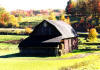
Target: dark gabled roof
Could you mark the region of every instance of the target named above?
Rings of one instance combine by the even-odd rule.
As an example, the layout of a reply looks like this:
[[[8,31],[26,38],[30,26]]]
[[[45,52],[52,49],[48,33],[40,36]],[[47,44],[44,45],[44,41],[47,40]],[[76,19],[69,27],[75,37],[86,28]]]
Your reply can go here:
[[[58,30],[62,35],[62,39],[68,38],[77,37],[77,33],[75,31],[72,27],[72,26],[68,24],[63,21],[60,21],[56,20],[58,21],[52,20],[43,20],[49,23],[50,24],[51,24],[58,29]]]
[[[51,36],[46,36],[46,37],[41,35],[41,36],[36,35],[35,37],[34,33],[32,33],[31,32],[30,37],[27,38],[19,44],[19,46],[24,47],[29,47],[27,46],[32,47],[40,46],[38,47],[43,46],[44,46],[48,47],[46,46],[50,47],[50,46],[54,47],[58,45],[60,43],[61,43],[62,38],[63,39],[72,38],[77,36],[77,34],[73,28],[72,29],[71,25],[64,23],[66,22],[60,21],[49,20],[45,20],[39,24],[34,30],[33,32],[36,30],[37,30],[38,26],[45,23],[46,22],[48,23],[46,24],[51,24],[52,25],[59,31],[61,35],[53,36],[49,35]]]

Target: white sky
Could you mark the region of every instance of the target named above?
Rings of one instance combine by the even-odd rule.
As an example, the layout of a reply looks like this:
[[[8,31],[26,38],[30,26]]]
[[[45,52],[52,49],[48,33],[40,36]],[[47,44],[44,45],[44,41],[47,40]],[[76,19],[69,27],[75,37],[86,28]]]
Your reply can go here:
[[[65,8],[67,4],[67,1],[69,0],[0,0],[0,5],[4,7],[4,9],[5,7],[7,11],[9,11],[19,9],[27,10],[32,9],[65,9]]]

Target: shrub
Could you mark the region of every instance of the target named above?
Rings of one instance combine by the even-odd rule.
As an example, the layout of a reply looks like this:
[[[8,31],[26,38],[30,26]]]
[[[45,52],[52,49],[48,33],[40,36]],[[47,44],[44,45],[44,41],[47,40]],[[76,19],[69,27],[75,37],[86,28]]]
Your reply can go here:
[[[97,32],[95,28],[91,28],[89,31],[88,37],[88,41],[91,42],[96,42],[97,40],[98,33]]]
[[[32,29],[28,27],[26,27],[25,30],[26,33],[29,34],[32,32]]]

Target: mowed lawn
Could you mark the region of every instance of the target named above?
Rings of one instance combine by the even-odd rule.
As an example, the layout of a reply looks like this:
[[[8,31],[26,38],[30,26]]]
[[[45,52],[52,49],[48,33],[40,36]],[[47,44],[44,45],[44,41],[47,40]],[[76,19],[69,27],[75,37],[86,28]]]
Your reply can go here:
[[[28,37],[27,35],[0,35],[0,41],[4,41],[13,40],[20,40],[20,39]]]
[[[92,51],[88,50],[90,51],[86,51],[76,50],[71,53],[69,53],[65,55],[61,56],[47,57],[35,57],[29,56],[31,57],[23,56],[16,55],[21,53],[20,52],[18,48],[18,44],[2,43],[0,43],[0,70],[99,70],[100,68],[100,51],[98,50]],[[0,35],[0,39],[1,39],[0,41],[16,40],[20,40],[21,38],[25,38],[29,36],[13,35]]]
[[[28,57],[18,58],[13,57],[15,58],[0,58],[0,69],[3,70],[99,70],[100,68],[100,62],[99,58],[100,60],[100,55],[93,54],[88,56],[87,56],[83,58],[71,59],[64,59],[60,60],[62,59],[56,60],[52,59],[53,60],[49,60],[51,58],[46,57],[46,58],[42,58],[41,56],[41,59],[35,58],[34,60],[34,57],[30,59]],[[55,59],[57,58],[59,57],[55,57]],[[48,60],[46,60],[47,58],[48,58]]]

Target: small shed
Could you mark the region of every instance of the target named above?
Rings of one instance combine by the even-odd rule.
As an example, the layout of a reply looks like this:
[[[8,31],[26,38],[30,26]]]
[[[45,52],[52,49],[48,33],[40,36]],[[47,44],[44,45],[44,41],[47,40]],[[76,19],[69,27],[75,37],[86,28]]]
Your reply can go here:
[[[61,55],[72,51],[73,50],[78,48],[77,45],[78,43],[77,34],[73,28],[72,29],[71,25],[67,24],[66,23],[62,21],[48,20],[43,20],[40,24],[36,26],[32,33],[31,33],[29,37],[22,41],[19,45],[20,52],[24,54],[40,55],[49,55],[47,56],[56,55]]]

